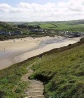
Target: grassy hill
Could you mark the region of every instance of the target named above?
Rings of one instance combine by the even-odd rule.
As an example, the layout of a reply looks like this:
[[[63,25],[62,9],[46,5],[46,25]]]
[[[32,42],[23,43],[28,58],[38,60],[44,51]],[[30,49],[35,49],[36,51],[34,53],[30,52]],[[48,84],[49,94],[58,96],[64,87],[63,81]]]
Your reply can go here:
[[[23,94],[25,89],[28,87],[29,83],[30,82],[22,81],[21,78],[22,76],[28,72],[26,67],[35,62],[36,62],[32,67],[35,73],[30,76],[31,80],[33,78],[38,79],[44,82],[45,88],[45,94],[46,98],[84,98],[84,39],[81,39],[81,41],[75,44],[67,46],[62,48],[54,49],[48,52],[41,54],[43,55],[42,58],[38,58],[41,56],[34,57],[27,60],[23,62],[10,66],[10,67],[0,71],[0,98],[23,98]]]
[[[50,22],[34,22],[24,23],[27,25],[39,25],[41,28],[46,29],[50,29],[58,31],[79,31],[84,32],[84,20],[75,20],[71,21],[64,21],[54,22],[56,21]]]
[[[46,98],[84,98],[84,44],[83,42],[80,46],[80,44],[70,45],[68,47],[60,48],[62,49],[57,49],[45,54],[46,55],[43,55],[42,59],[40,59],[35,65],[34,63],[33,69],[35,70],[34,74],[29,78],[33,79],[32,78],[38,79],[44,82],[45,88],[45,92]]]
[[[0,22],[0,30],[11,31],[18,30],[22,30],[24,31],[29,28],[25,28],[25,30],[22,29],[24,28],[20,29],[22,28],[18,28],[18,25],[28,26],[32,25],[33,26],[37,25],[44,29],[51,29],[59,31],[79,31],[84,32],[84,20],[74,20],[72,21],[59,21],[55,22],[57,21],[45,22],[26,22],[28,23],[21,22],[23,23],[19,23],[15,22],[17,23],[9,22],[11,23],[4,22]]]
[[[10,32],[8,31],[13,32],[16,30],[19,30],[19,28],[15,25],[13,23],[1,22],[0,23],[0,30],[3,31],[7,31]]]
[[[21,31],[22,32],[22,36],[21,33],[19,36],[18,34],[11,36],[7,34],[3,34],[1,35],[0,33],[0,40],[5,40],[17,38],[21,38],[29,36],[28,33],[29,35],[29,31],[26,29],[22,29],[17,26],[17,24],[13,23],[4,22],[0,22],[0,32],[11,32],[11,34],[14,32]]]
[[[84,39],[81,40],[81,41],[73,45],[70,45],[66,47],[55,49],[49,52],[43,54],[42,58],[37,57],[30,60],[30,59],[22,63],[16,64],[4,70],[0,71],[0,98],[23,98],[22,95],[24,91],[24,90],[28,85],[29,83],[22,81],[21,80],[22,75],[26,74],[27,72],[27,71],[26,67],[31,64],[31,63],[36,62],[33,66],[34,74],[29,78],[33,79],[32,78],[38,79],[44,82],[45,88],[45,94],[46,98],[84,98]],[[65,27],[70,29],[71,30],[70,28],[74,27],[77,30],[76,28],[80,29],[81,32],[83,30],[83,24],[84,26],[83,22],[78,22],[80,21],[73,22],[73,21],[71,22],[59,22],[55,23],[56,22],[51,22],[52,24],[49,23],[50,22],[40,24],[38,24],[44,27],[42,28],[49,28],[47,27],[55,26],[54,30],[55,29],[65,30]],[[5,28],[5,26],[2,22],[0,25],[1,30]],[[9,26],[11,25],[6,23],[7,27],[6,25],[7,29],[10,27],[11,28],[13,27]],[[80,28],[79,24],[80,25],[82,26],[81,28]],[[56,24],[54,25],[53,25],[53,23]],[[58,25],[59,23],[59,27]],[[47,25],[48,24],[50,25]],[[48,26],[45,26],[46,25]]]
[[[84,20],[75,20],[71,21],[62,21],[54,22],[56,21],[46,22],[26,22],[28,23],[20,22],[16,23],[18,22],[14,23],[16,22],[13,23],[13,22],[8,23],[10,22],[6,23],[8,22],[0,22],[0,31],[4,31],[9,32],[10,31],[11,32],[18,31],[22,31],[23,33],[23,37],[24,35],[31,36],[44,36],[48,35],[52,36],[50,35],[60,34],[59,30],[60,31],[70,31],[77,32],[75,31],[79,32],[77,31],[82,32],[84,32]],[[37,33],[33,32],[35,33],[30,32],[30,29],[29,31],[28,26],[38,26],[42,28],[42,29],[46,29],[47,31],[47,33],[45,34],[37,32],[39,33]],[[53,34],[51,30],[54,30],[55,32]],[[21,27],[19,27],[20,24]]]

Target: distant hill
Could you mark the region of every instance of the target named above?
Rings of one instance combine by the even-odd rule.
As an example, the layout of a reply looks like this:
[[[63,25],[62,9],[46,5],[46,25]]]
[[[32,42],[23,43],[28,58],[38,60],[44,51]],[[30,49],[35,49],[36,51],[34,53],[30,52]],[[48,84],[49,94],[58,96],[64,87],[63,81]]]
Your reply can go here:
[[[37,25],[44,29],[47,29],[59,31],[77,31],[84,32],[84,20],[73,20],[69,21],[54,21],[40,22],[31,22],[23,23],[28,26],[29,25]]]
[[[37,26],[45,30],[54,30],[56,33],[57,35],[57,32],[62,31],[63,32],[67,31],[76,32],[83,32],[84,34],[84,20],[74,20],[70,21],[54,21],[40,22],[7,22],[9,23],[4,22],[0,22],[0,30],[4,31],[8,31],[12,32],[16,30],[20,30],[21,31],[25,34],[27,34],[32,35],[28,27],[31,26],[35,26],[33,27]]]
[[[5,22],[0,22],[0,31],[8,31],[12,32],[16,30],[19,30],[19,28],[15,25],[11,23],[12,24]]]

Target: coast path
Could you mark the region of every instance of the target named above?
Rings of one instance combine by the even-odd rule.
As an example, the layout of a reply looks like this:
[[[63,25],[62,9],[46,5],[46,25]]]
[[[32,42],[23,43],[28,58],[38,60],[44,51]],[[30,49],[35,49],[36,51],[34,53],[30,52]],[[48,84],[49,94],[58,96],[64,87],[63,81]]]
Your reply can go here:
[[[33,72],[34,71],[30,68],[37,62],[34,62],[34,63],[27,67],[28,71],[28,73],[22,76],[21,80],[24,81],[28,81],[30,83],[28,87],[25,91],[23,95],[23,98],[45,98],[43,94],[44,90],[44,86],[42,82],[37,80],[30,80],[29,77]]]

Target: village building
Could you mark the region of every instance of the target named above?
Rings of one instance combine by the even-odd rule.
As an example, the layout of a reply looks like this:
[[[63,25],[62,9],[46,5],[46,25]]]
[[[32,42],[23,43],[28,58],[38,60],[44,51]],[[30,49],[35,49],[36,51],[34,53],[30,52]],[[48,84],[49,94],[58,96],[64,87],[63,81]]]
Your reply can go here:
[[[0,31],[0,35],[21,35],[23,33],[21,31],[17,31],[11,32]]]
[[[22,33],[22,31],[15,31],[10,34],[12,35],[21,35]]]
[[[11,35],[11,33],[10,32],[0,31],[0,35]]]
[[[78,32],[71,32],[67,31],[66,33],[65,31],[65,36],[71,38],[75,37],[79,37],[81,34]]]

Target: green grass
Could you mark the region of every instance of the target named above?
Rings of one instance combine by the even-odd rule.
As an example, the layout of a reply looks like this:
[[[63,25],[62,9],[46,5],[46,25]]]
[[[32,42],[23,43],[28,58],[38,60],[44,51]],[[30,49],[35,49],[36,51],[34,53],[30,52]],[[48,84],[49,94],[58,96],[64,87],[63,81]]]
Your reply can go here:
[[[48,23],[44,23],[40,24],[41,27],[45,29],[50,29],[60,31],[82,31],[83,33],[84,29],[84,27],[83,29],[84,25],[84,24],[79,24],[75,25],[77,24],[72,25],[64,23],[55,23],[57,22],[51,23],[52,22]],[[55,26],[51,24],[53,24],[57,25]],[[57,26],[57,27],[56,28],[56,26]]]
[[[68,48],[65,47],[64,49],[59,49],[51,51],[53,52],[47,53],[42,58],[42,59],[38,60],[40,61],[36,63],[33,67],[33,68],[35,71],[33,75],[32,74],[31,78],[35,78],[40,80],[44,82],[45,88],[45,92],[46,98],[84,98],[84,44],[82,43],[81,45],[77,44],[75,44],[75,48],[73,44],[73,49],[71,46]],[[84,42],[83,39],[82,41]]]
[[[84,43],[84,39],[81,39],[81,42],[77,43],[73,45],[69,45],[69,46],[58,49],[55,49],[49,52],[44,53],[42,59],[39,59],[38,57],[27,60],[21,63],[20,63],[13,65],[10,67],[1,71],[0,72],[0,98],[22,98],[23,96],[24,91],[28,86],[29,82],[25,82],[21,80],[21,77],[28,72],[26,68],[31,64],[36,61],[32,68],[33,68],[35,72],[34,73],[31,77],[31,78],[35,78],[39,79],[44,82],[45,88],[45,94],[46,98],[83,98],[84,96]]]
[[[41,28],[46,29],[60,31],[79,31],[84,32],[84,21],[83,20],[81,21],[82,20],[79,20],[75,21],[68,21],[54,22],[34,22],[24,23],[27,25],[39,25]]]
[[[8,31],[12,32],[17,31],[22,31],[22,33],[23,33],[21,37],[30,36],[38,37],[41,36],[48,36],[61,35],[59,31],[68,31],[79,32],[77,31],[82,32],[84,32],[84,20],[80,21],[82,20],[77,20],[79,21],[68,21],[54,22],[33,22],[21,23],[19,24],[24,25],[27,27],[25,28],[19,28],[18,25],[19,23],[14,24],[16,23],[10,23],[0,22],[0,30],[10,32]],[[29,31],[27,26],[29,26],[30,25],[35,26],[36,25],[40,26],[42,29],[46,29],[48,33],[46,34],[47,33],[42,34],[38,32],[36,34],[35,32],[33,33]],[[8,35],[8,37],[1,37],[1,34],[0,36],[0,40],[3,40],[12,38],[13,37]],[[54,33],[50,32],[53,30],[54,30]],[[14,37],[13,38],[18,38],[16,37],[18,36]]]
[[[26,81],[22,81],[21,78],[24,74],[28,73],[27,69],[25,68],[28,66],[33,62],[35,61],[33,60],[31,61],[27,60],[29,61],[25,61],[25,62],[13,65],[10,67],[1,71],[0,72],[0,98],[22,98],[25,88],[27,88],[29,84],[30,83]]]
[[[1,71],[0,72],[0,98],[22,98],[23,93],[25,89],[26,88],[27,88],[29,83],[21,80],[21,77],[28,72],[26,68],[28,66],[32,63],[36,61],[36,62],[32,67],[35,72],[34,73],[30,78],[33,78],[38,79],[44,82],[45,88],[45,94],[46,98],[84,98],[84,39],[81,39],[81,41],[75,44],[71,45],[70,45],[66,47],[55,49],[49,52],[44,53],[42,59],[41,58],[39,59],[38,57],[30,59],[21,63],[13,65],[10,67]]]

